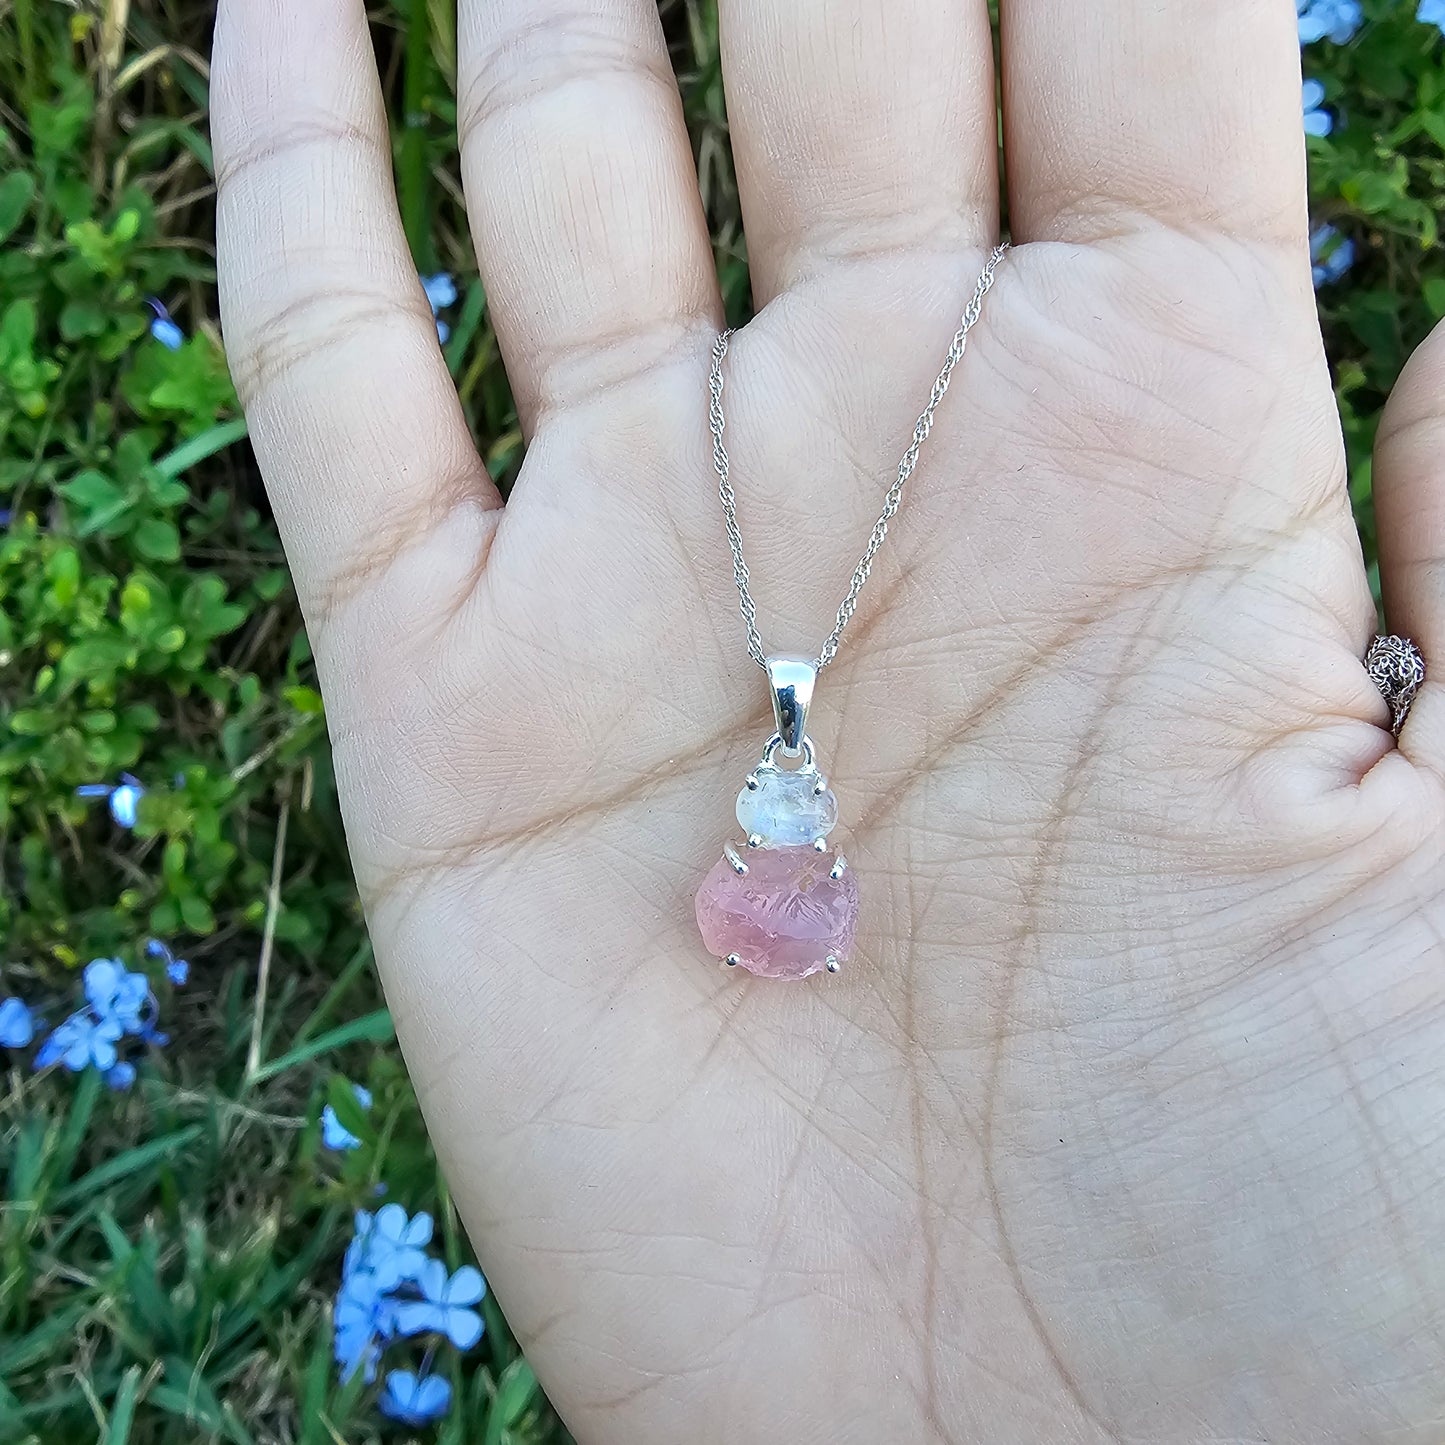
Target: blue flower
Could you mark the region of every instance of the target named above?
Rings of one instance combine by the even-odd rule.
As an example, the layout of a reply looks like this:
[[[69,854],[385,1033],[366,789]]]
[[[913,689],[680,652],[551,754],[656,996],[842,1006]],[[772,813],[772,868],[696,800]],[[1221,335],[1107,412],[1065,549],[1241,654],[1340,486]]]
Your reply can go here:
[[[1435,26],[1445,33],[1445,0],[1421,0],[1417,13],[1417,20],[1422,23],[1431,24]]]
[[[381,1412],[390,1418],[411,1426],[424,1426],[442,1417],[451,1408],[452,1386],[444,1377],[434,1374],[417,1375],[407,1370],[394,1370],[388,1373],[383,1391],[378,1402]]]
[[[454,280],[449,273],[438,273],[431,276],[421,276],[421,284],[436,323],[439,342],[444,346],[451,335],[449,325],[440,318],[440,311],[456,303],[459,294]]]
[[[121,1025],[112,1018],[96,1018],[86,1009],[71,1015],[53,1030],[36,1054],[34,1065],[39,1070],[58,1063],[71,1072],[79,1072],[93,1064],[103,1072],[112,1068],[117,1062],[116,1042],[122,1035]]]
[[[24,1048],[31,1043],[35,1032],[35,1020],[31,1009],[19,998],[7,997],[0,1004],[0,1046],[12,1049]]]
[[[153,310],[154,318],[150,325],[150,331],[153,338],[168,349],[175,351],[181,348],[185,340],[185,335],[181,328],[171,317],[166,307],[158,298],[147,298],[147,305]]]
[[[431,276],[421,276],[421,283],[429,304],[434,314],[454,304],[458,298],[458,291],[453,277],[447,273],[438,273]]]
[[[347,1129],[337,1116],[333,1107],[327,1104],[321,1114],[322,1140],[325,1147],[337,1151],[351,1150],[360,1147],[362,1141]],[[353,1084],[353,1092],[363,1110],[370,1110],[372,1103],[372,1094],[362,1086]]]
[[[368,1384],[375,1380],[377,1359],[381,1348],[391,1337],[395,1331],[394,1303],[375,1275],[364,1269],[344,1272],[335,1304],[333,1316],[334,1335],[333,1354],[343,1380],[349,1379],[360,1367]]]
[[[1310,44],[1326,38],[1338,46],[1347,43],[1359,30],[1363,19],[1361,7],[1357,0],[1296,0],[1300,45]]]
[[[131,973],[117,959],[97,959],[88,964],[84,973],[84,989],[87,1000],[97,1018],[114,1020],[125,1033],[149,1038],[153,1036],[155,1006],[148,979],[143,973]]]
[[[400,1204],[388,1203],[372,1215],[363,1210],[357,1213],[357,1238],[362,1242],[367,1269],[375,1273],[388,1290],[405,1281],[417,1279],[427,1262],[425,1247],[432,1239],[433,1221],[429,1214],[421,1211],[411,1218]]]
[[[108,1087],[116,1091],[126,1091],[132,1087],[137,1077],[135,1065],[122,1059],[106,1070],[103,1077]]]
[[[177,986],[184,986],[188,981],[190,973],[190,963],[186,960],[176,958],[172,950],[161,940],[152,938],[146,941],[145,950],[148,957],[164,960],[166,974],[171,983]]]
[[[138,804],[146,790],[138,779],[128,773],[123,773],[119,784],[87,784],[76,788],[76,796],[84,798],[104,797],[108,799],[111,814],[115,822],[123,828],[132,829],[136,825]]]
[[[399,1300],[396,1306],[396,1326],[399,1333],[409,1335],[432,1332],[445,1335],[459,1351],[469,1349],[481,1338],[484,1326],[480,1315],[468,1306],[477,1304],[486,1294],[486,1283],[478,1270],[466,1265],[449,1277],[444,1262],[434,1258],[428,1259],[415,1281],[422,1295],[421,1300]]]
[[[1330,134],[1334,126],[1334,118],[1323,106],[1325,95],[1325,86],[1317,80],[1310,79],[1303,82],[1302,92],[1304,119],[1304,130],[1307,135],[1322,137]]]
[[[1354,263],[1356,257],[1354,240],[1342,236],[1334,226],[1323,223],[1310,234],[1310,253],[1314,286],[1316,290],[1340,280]]]

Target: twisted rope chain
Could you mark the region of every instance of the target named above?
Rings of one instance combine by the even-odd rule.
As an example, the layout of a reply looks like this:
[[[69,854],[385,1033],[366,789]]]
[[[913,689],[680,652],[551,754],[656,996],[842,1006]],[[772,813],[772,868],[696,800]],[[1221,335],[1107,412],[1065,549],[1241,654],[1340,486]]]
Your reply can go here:
[[[815,665],[820,671],[836,657],[842,635],[857,608],[859,598],[892,520],[901,507],[904,490],[915,468],[922,447],[931,432],[935,412],[948,389],[952,374],[967,349],[969,335],[980,316],[984,299],[993,284],[997,268],[1009,248],[1006,243],[997,247],[987,259],[930,393],[929,400],[917,420],[910,443],[898,465],[897,472],[836,615],[834,626],[820,649]],[[760,666],[767,667],[767,655],[757,624],[757,610],[750,588],[724,436],[723,365],[733,331],[723,330],[714,344],[709,379],[709,426],[713,443],[713,464],[719,480],[719,492],[732,559],[741,615],[746,625],[748,653]]]

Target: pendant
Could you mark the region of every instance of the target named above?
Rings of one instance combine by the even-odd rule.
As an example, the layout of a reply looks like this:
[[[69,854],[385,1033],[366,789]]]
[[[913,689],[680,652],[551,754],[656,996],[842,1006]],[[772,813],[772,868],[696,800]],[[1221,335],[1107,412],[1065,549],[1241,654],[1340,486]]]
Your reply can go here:
[[[776,727],[737,798],[736,815],[745,835],[742,847],[726,842],[722,858],[701,884],[696,901],[697,922],[708,951],[731,967],[740,966],[761,977],[798,980],[824,969],[837,974],[854,943],[859,905],[857,881],[841,853],[829,850],[828,835],[837,822],[837,801],[816,763],[815,748],[805,729],[817,670],[814,663],[792,658],[771,658],[767,663]],[[779,755],[799,762],[791,769],[780,764]]]

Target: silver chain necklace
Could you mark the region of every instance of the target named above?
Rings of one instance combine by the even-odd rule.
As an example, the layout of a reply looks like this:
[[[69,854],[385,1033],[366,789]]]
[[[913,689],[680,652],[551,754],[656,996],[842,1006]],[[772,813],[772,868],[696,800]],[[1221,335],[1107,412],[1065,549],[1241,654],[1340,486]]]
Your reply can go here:
[[[730,967],[741,965],[761,977],[801,978],[823,969],[836,974],[852,946],[858,914],[858,884],[840,851],[827,861],[828,835],[837,820],[837,800],[816,765],[816,753],[805,727],[818,672],[833,662],[922,449],[1008,246],[1002,243],[988,256],[922,411],[828,635],[814,660],[767,654],[758,628],[724,436],[723,368],[732,332],[724,329],[714,344],[708,382],[712,456],[750,657],[767,671],[776,727],[737,799],[736,814],[746,836],[744,851],[725,843],[723,860],[708,874],[697,896],[697,919],[708,949]],[[778,764],[778,754],[802,761],[791,770]]]

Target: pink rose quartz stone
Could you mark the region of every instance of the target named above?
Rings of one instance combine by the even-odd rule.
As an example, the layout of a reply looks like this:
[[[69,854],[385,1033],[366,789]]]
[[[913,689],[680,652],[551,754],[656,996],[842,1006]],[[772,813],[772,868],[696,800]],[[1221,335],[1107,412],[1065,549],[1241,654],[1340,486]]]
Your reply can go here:
[[[851,868],[836,880],[830,877],[833,854],[820,854],[810,847],[749,850],[745,857],[749,872],[741,877],[724,857],[706,877],[696,897],[696,917],[708,951],[720,959],[736,953],[742,966],[760,977],[800,980],[824,968],[829,953],[841,961],[847,957],[854,943],[859,907],[858,885]]]

